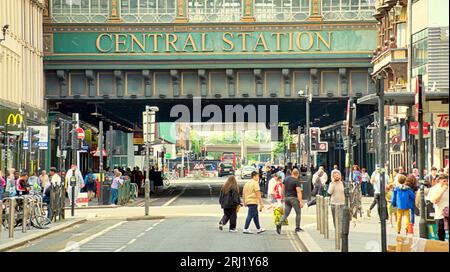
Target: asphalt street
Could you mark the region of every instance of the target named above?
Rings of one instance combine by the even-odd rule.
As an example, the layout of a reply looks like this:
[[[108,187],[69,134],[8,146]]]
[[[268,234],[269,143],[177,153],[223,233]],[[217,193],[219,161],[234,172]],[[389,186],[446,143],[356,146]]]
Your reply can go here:
[[[277,235],[270,210],[264,211],[260,216],[261,224],[267,231],[261,234],[243,234],[242,230],[247,210],[243,208],[239,213],[238,220],[238,233],[229,233],[227,225],[223,231],[218,230],[218,222],[222,215],[219,208],[218,197],[221,186],[226,178],[209,179],[190,181],[185,180],[173,182],[170,187],[156,197],[152,198],[151,206],[183,210],[183,216],[171,216],[161,220],[126,221],[127,209],[135,209],[143,204],[143,199],[133,202],[132,207],[120,207],[124,212],[123,219],[92,219],[83,224],[75,226],[60,232],[49,235],[19,248],[12,250],[18,252],[37,252],[60,251],[85,252],[149,252],[153,251],[164,252],[189,252],[202,251],[211,252],[232,251],[255,252],[273,251],[294,252],[305,251],[291,225],[285,228],[282,235]],[[239,185],[243,186],[246,181],[241,181]],[[306,222],[313,221],[306,218]],[[189,207],[187,213],[185,207]],[[108,209],[102,209],[104,213]],[[293,214],[290,220],[294,220]],[[253,223],[251,229],[255,229]]]

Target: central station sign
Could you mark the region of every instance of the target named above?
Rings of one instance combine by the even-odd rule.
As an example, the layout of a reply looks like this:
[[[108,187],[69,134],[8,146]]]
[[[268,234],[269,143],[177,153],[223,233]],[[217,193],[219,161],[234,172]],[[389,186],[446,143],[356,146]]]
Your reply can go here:
[[[129,53],[144,52],[148,53],[173,52],[214,52],[218,51],[227,52],[247,52],[251,51],[256,52],[260,50],[267,52],[293,51],[326,50],[331,50],[332,38],[332,32],[326,32],[325,34],[318,32],[294,32],[285,33],[277,32],[273,33],[253,32],[241,32],[237,33],[225,32],[219,38],[217,33],[212,34],[206,33],[141,33],[137,34],[115,33],[105,33],[99,34],[96,40],[96,49],[100,52]]]
[[[211,56],[211,54],[249,56],[253,54],[287,55],[306,54],[316,55],[348,54],[354,54],[368,56],[376,45],[376,36],[373,29],[353,29],[355,30],[285,31],[219,31],[185,32],[65,32],[53,32],[53,51],[48,55],[109,55],[164,56],[181,54]]]

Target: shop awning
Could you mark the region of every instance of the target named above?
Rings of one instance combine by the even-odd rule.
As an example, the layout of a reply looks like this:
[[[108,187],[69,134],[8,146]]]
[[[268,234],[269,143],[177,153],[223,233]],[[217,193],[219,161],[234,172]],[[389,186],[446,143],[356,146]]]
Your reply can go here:
[[[385,93],[385,97],[386,105],[410,106],[415,104],[415,93],[409,92],[392,92],[388,93]],[[442,101],[448,103],[449,97],[449,91],[445,92],[426,92],[425,97],[426,101]],[[375,94],[370,94],[357,99],[357,104],[370,105],[376,105],[378,102],[378,96]]]

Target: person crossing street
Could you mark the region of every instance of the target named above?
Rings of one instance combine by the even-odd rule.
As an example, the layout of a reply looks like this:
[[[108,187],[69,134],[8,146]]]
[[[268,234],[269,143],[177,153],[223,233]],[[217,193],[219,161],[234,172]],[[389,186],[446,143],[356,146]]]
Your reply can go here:
[[[84,188],[84,182],[83,177],[81,172],[78,168],[77,165],[73,164],[69,170],[68,170],[65,178],[67,186],[68,192],[69,202],[69,206],[73,205],[72,204],[72,187],[73,187],[70,181],[72,177],[75,177],[75,192],[74,196],[75,202],[76,203],[77,198],[81,188]]]
[[[260,212],[264,208],[264,204],[262,199],[261,192],[259,184],[259,175],[257,171],[253,171],[251,174],[251,180],[247,182],[244,186],[243,191],[243,195],[244,207],[248,207],[248,212],[243,232],[245,234],[253,234],[249,229],[251,221],[253,220],[257,229],[257,235],[266,231],[260,226],[258,208],[258,203],[260,206]]]
[[[277,234],[281,234],[281,230],[282,224],[289,216],[292,209],[294,209],[296,214],[296,227],[295,231],[297,232],[304,231],[300,228],[301,218],[301,208],[303,208],[302,193],[301,187],[299,179],[299,171],[296,169],[294,169],[291,176],[287,177],[284,182],[284,190],[283,194],[285,201],[285,210],[283,215],[280,221],[276,227]]]

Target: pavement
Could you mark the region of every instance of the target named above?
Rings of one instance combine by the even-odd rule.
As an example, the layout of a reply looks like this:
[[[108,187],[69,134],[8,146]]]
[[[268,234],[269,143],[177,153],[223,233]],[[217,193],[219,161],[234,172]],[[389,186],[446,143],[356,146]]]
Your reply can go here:
[[[371,217],[367,217],[366,212],[372,202],[373,198],[368,197],[364,197],[362,202],[363,206],[363,217],[352,221],[350,224],[349,237],[349,252],[381,252],[381,225],[377,211],[377,206],[372,210]],[[300,239],[309,252],[342,252],[336,245],[336,233],[334,228],[330,208],[329,213],[329,236],[326,240],[317,228],[317,223],[313,223],[303,227],[305,231],[299,234]],[[397,235],[395,226],[395,220],[392,228],[388,221],[386,225],[387,239],[387,245],[396,244],[396,239]],[[316,210],[316,205],[302,210],[307,214],[315,214]],[[419,218],[416,216],[416,223],[414,226],[414,236],[418,238],[419,234],[418,224]],[[403,230],[403,235],[406,235]]]
[[[205,180],[177,180],[163,193],[152,196],[148,216],[144,216],[144,199],[140,198],[130,205],[117,207],[110,209],[77,209],[74,217],[70,217],[70,210],[66,210],[66,222],[82,222],[37,237],[29,236],[34,232],[44,232],[48,230],[30,231],[24,234],[17,230],[15,239],[23,239],[19,245],[7,247],[3,250],[23,252],[86,251],[116,252],[123,251],[131,251],[148,252],[153,251],[174,252],[199,252],[259,252],[272,251],[295,252],[340,252],[335,247],[334,231],[330,211],[329,224],[329,239],[325,239],[316,228],[316,206],[302,208],[302,226],[304,232],[294,233],[294,212],[289,218],[289,226],[283,227],[281,236],[276,233],[272,211],[264,210],[260,215],[261,226],[267,231],[261,234],[246,235],[241,232],[248,209],[242,208],[238,214],[238,233],[229,233],[226,225],[223,231],[218,231],[218,222],[223,214],[217,200],[221,186],[226,178]],[[370,218],[365,216],[351,223],[349,239],[349,252],[372,252],[381,251],[380,225],[375,207]],[[395,243],[396,232],[387,224],[388,244]],[[363,198],[364,212],[372,201],[372,198]],[[256,231],[253,222],[249,229]],[[3,240],[7,239],[4,234],[0,246],[4,244]],[[32,237],[27,243],[25,236]],[[418,234],[417,225],[414,233]],[[244,180],[239,185],[243,186]]]

